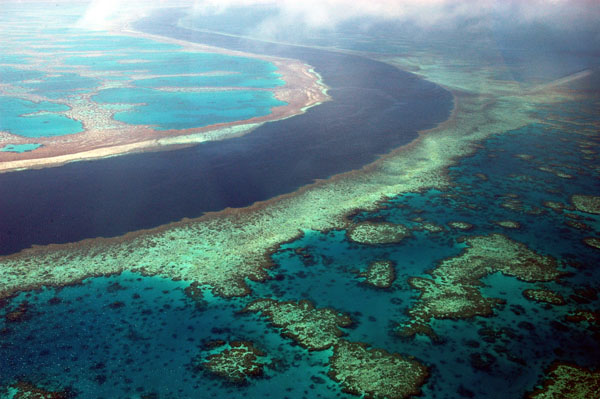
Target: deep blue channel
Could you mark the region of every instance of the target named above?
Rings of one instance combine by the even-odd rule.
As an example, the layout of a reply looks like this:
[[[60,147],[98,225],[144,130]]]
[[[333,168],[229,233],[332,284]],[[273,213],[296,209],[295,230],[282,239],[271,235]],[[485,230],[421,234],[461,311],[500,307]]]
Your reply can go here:
[[[358,56],[293,46],[271,44],[175,27],[181,12],[176,10],[139,21],[136,28],[145,32],[237,50],[298,59],[313,66],[330,88],[331,101],[310,109],[307,113],[284,120],[265,124],[250,134],[239,138],[207,143],[179,150],[144,153],[93,161],[73,163],[60,167],[0,174],[0,254],[14,253],[33,244],[66,243],[99,236],[110,237],[141,229],[154,227],[186,217],[197,217],[208,211],[215,211],[230,207],[242,207],[286,193],[319,179],[362,167],[384,154],[415,139],[419,130],[430,128],[447,119],[452,108],[452,95],[443,88],[383,63]]]

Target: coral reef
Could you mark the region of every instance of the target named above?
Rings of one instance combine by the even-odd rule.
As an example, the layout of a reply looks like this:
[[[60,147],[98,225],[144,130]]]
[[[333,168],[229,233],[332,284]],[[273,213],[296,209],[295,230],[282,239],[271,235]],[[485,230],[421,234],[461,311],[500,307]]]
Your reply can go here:
[[[259,312],[276,327],[281,328],[281,335],[292,339],[305,348],[311,351],[317,351],[329,348],[344,334],[339,327],[349,327],[353,321],[346,315],[329,308],[316,308],[307,300],[282,302],[270,299],[259,299],[249,304],[243,311],[250,312]]]
[[[515,221],[509,220],[503,220],[501,221],[495,221],[494,223],[499,226],[504,228],[511,229],[518,229],[521,227],[519,223]]]
[[[560,213],[564,210],[568,210],[572,211],[573,209],[572,207],[566,204],[560,202],[554,201],[544,201],[543,204],[544,206],[553,210]]]
[[[558,362],[554,362],[546,373],[542,388],[537,389],[527,394],[527,399],[561,399],[565,398],[576,399],[589,399],[597,397],[600,390],[600,371],[595,371],[566,363]]]
[[[557,261],[550,257],[537,254],[521,243],[516,242],[503,235],[494,234],[487,236],[466,237],[464,241],[468,246],[462,253],[455,257],[444,260],[430,273],[433,278],[413,278],[408,281],[414,289],[421,291],[419,299],[408,312],[412,319],[398,330],[401,335],[412,335],[416,333],[424,333],[435,336],[427,324],[432,319],[463,318],[490,315],[494,306],[499,303],[499,299],[483,297],[479,289],[481,284],[480,279],[492,273],[499,272],[528,282],[547,281],[554,280],[560,275]]]
[[[574,195],[571,197],[571,201],[577,210],[582,212],[594,214],[600,214],[600,196],[582,195]]]
[[[381,200],[405,192],[418,192],[428,189],[444,190],[449,187],[447,168],[460,158],[472,154],[477,143],[493,134],[518,128],[539,120],[530,110],[541,104],[550,104],[573,98],[570,94],[551,88],[530,93],[524,97],[521,87],[489,79],[488,70],[481,76],[489,85],[485,95],[480,95],[480,85],[473,85],[472,70],[465,74],[460,67],[451,73],[446,66],[432,65],[427,68],[419,68],[418,74],[453,90],[455,109],[447,121],[432,129],[420,133],[418,138],[409,145],[392,151],[365,168],[318,181],[289,195],[284,195],[241,209],[228,209],[175,223],[114,238],[98,238],[75,243],[31,248],[10,256],[0,257],[0,298],[25,290],[76,283],[88,277],[116,274],[126,270],[196,282],[211,289],[214,294],[227,297],[248,295],[249,289],[246,280],[261,281],[268,277],[266,270],[272,263],[268,256],[279,244],[293,239],[306,230],[322,231],[347,228],[347,216],[358,210],[376,209]],[[393,57],[385,62],[414,69],[410,59]]]
[[[384,222],[384,223],[363,222],[349,226],[347,233],[347,237],[351,241],[362,244],[375,245],[399,243],[405,238],[411,235],[410,231],[407,227],[403,225]]]
[[[565,305],[566,303],[563,297],[559,294],[551,290],[545,289],[528,289],[523,291],[524,297],[528,299],[533,301],[547,303],[555,305]]]
[[[8,390],[11,394],[11,399],[68,399],[76,396],[69,389],[58,391],[50,391],[26,381],[19,381],[8,387]]]
[[[452,229],[465,230],[463,231],[471,230],[473,227],[473,225],[467,222],[461,221],[453,221],[447,223],[449,227],[454,228]]]
[[[242,341],[234,341],[227,344],[219,342],[217,352],[209,355],[199,365],[199,366],[218,376],[225,378],[229,381],[235,383],[244,383],[248,378],[261,376],[263,372],[264,358],[266,354],[255,347],[252,342]]]
[[[583,240],[585,244],[593,248],[600,249],[600,238],[596,237],[588,237]]]
[[[31,313],[29,303],[26,301],[24,301],[19,304],[17,308],[7,313],[5,316],[6,321],[12,323],[25,321],[31,317]]]
[[[340,383],[344,392],[367,398],[377,398],[398,399],[407,398],[420,393],[420,388],[428,378],[428,372],[425,366],[414,360],[405,358],[397,354],[391,354],[381,349],[370,349],[363,343],[353,343],[340,339],[333,349],[333,355],[330,359],[330,378]]]
[[[365,278],[364,284],[365,283],[377,288],[390,288],[396,277],[395,274],[394,262],[387,260],[382,260],[376,261],[370,263],[368,268],[366,271],[359,274],[360,276]]]
[[[427,368],[416,360],[410,359],[378,349],[368,349],[367,344],[349,342],[340,338],[343,334],[339,327],[348,327],[353,322],[349,317],[328,308],[315,308],[309,301],[289,302],[280,302],[270,299],[259,299],[249,304],[244,311],[251,312],[261,312],[262,316],[270,320],[272,325],[281,329],[281,335],[292,339],[309,351],[319,351],[333,347],[333,355],[329,360],[330,368],[329,377],[340,384],[345,392],[368,398],[404,398],[418,394],[428,375]]]
[[[593,326],[600,326],[600,312],[596,311],[592,311],[579,309],[572,312],[564,318],[568,321],[575,323],[586,322]]]

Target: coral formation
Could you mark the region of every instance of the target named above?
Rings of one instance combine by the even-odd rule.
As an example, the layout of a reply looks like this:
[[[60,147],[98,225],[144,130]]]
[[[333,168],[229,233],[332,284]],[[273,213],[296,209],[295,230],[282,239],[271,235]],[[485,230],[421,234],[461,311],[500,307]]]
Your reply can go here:
[[[403,398],[418,394],[428,375],[427,368],[416,360],[410,359],[378,349],[368,349],[367,344],[349,342],[340,338],[343,334],[339,327],[347,327],[353,322],[349,317],[328,308],[315,308],[309,301],[289,302],[280,302],[270,299],[259,299],[249,304],[244,311],[258,312],[271,321],[272,325],[281,329],[281,335],[292,339],[309,351],[319,351],[333,347],[333,355],[329,360],[330,368],[329,377],[340,384],[345,392],[369,398]]]
[[[370,349],[363,343],[353,343],[340,339],[333,349],[333,356],[329,359],[330,367],[329,377],[340,383],[344,392],[367,398],[377,398],[398,399],[407,398],[420,393],[420,388],[428,378],[428,372],[425,366],[414,360],[403,357],[397,354],[391,354],[381,349]]]
[[[10,385],[8,389],[12,399],[66,399],[73,398],[74,394],[68,389],[59,391],[50,391],[26,381],[19,381],[14,384]]]
[[[250,312],[259,312],[276,327],[281,328],[281,335],[292,339],[305,348],[311,351],[317,351],[330,348],[344,333],[339,327],[349,327],[353,321],[346,315],[329,308],[316,308],[308,300],[282,302],[270,299],[260,299],[250,303],[243,311]]]
[[[447,223],[449,227],[455,229],[467,231],[465,230],[471,230],[473,227],[473,225],[467,222],[461,221],[453,221]]]
[[[600,249],[600,238],[596,237],[587,237],[583,240],[585,244],[593,248]]]
[[[362,222],[350,226],[347,231],[347,236],[350,241],[356,242],[362,244],[375,245],[399,243],[400,242],[411,234],[409,229],[403,225],[384,222],[382,223]]]
[[[574,195],[571,197],[571,201],[577,210],[583,212],[594,214],[600,214],[600,196],[582,195]]]
[[[5,316],[6,321],[12,323],[17,322],[21,322],[27,320],[31,315],[29,303],[26,301],[22,301],[17,308],[7,313]]]
[[[523,291],[523,295],[528,299],[533,301],[547,303],[555,305],[565,305],[566,303],[563,297],[559,294],[551,290],[541,288],[543,289],[528,289]]]
[[[368,268],[366,271],[359,274],[360,276],[365,278],[365,283],[377,288],[390,288],[396,277],[395,272],[394,263],[389,260],[381,260],[379,261],[375,261],[370,263]]]
[[[501,221],[495,221],[494,223],[499,226],[504,228],[511,229],[518,229],[521,227],[519,223],[515,221],[509,220],[503,220]]]
[[[248,378],[262,376],[263,370],[265,353],[256,348],[252,342],[244,341],[234,341],[227,344],[223,343],[218,346],[217,353],[209,354],[199,365],[210,372],[224,378],[233,383],[244,383]]]
[[[560,213],[564,210],[573,210],[573,208],[566,204],[560,203],[562,202],[552,201],[544,201],[543,204],[544,206],[553,210]]]
[[[544,380],[542,388],[537,389],[527,394],[527,399],[560,399],[564,398],[577,399],[589,399],[597,397],[600,390],[600,371],[593,371],[589,369],[566,363],[558,362],[554,362],[549,369]]]
[[[479,289],[481,284],[480,279],[492,273],[499,272],[528,282],[549,281],[557,278],[559,274],[557,261],[550,257],[537,254],[521,243],[516,242],[503,235],[494,234],[487,236],[466,237],[464,241],[468,247],[458,256],[443,260],[431,273],[432,279],[416,277],[408,280],[412,287],[421,291],[419,299],[408,312],[412,319],[400,328],[399,333],[403,335],[412,335],[416,333],[424,333],[434,336],[427,323],[432,319],[463,318],[490,315],[494,306],[499,303],[499,299],[483,297]]]
[[[596,311],[592,311],[580,309],[578,309],[566,316],[565,319],[570,322],[577,323],[584,322],[584,321],[592,325],[600,326],[600,312]]]

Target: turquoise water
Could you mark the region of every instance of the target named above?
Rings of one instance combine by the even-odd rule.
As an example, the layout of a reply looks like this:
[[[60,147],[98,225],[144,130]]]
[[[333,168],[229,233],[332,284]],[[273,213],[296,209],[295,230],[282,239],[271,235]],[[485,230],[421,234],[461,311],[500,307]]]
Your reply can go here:
[[[114,115],[115,120],[130,124],[154,125],[159,130],[192,128],[268,115],[271,108],[286,104],[274,98],[272,92],[243,90],[227,91],[185,92],[165,92],[153,89],[162,86],[191,88],[200,87],[219,87],[272,88],[285,84],[272,63],[257,59],[209,53],[180,52],[180,46],[160,43],[144,39],[106,35],[77,35],[77,42],[70,39],[57,40],[54,44],[61,45],[67,44],[69,51],[119,51],[97,56],[66,56],[63,61],[64,65],[72,70],[77,67],[98,77],[89,77],[76,72],[66,72],[48,73],[8,67],[0,67],[0,82],[12,84],[49,99],[65,99],[98,90],[103,81],[129,82],[139,88],[120,88],[103,90],[91,99],[101,104],[111,103],[144,104]],[[3,98],[2,105],[0,128],[27,137],[45,137],[82,132],[82,122],[68,119],[63,115],[47,114],[22,117],[23,114],[42,111],[62,111],[67,109],[48,109],[45,102],[37,106],[25,100]],[[136,74],[162,76],[155,78],[133,80]],[[181,74],[197,74],[208,73],[208,76],[171,76]],[[68,37],[77,33],[65,29],[64,34]]]
[[[13,134],[28,137],[49,137],[77,133],[83,131],[83,127],[81,123],[56,112],[67,111],[69,107],[62,104],[47,102],[36,103],[29,101],[10,97],[0,96],[0,130],[8,131]],[[38,114],[23,116],[27,114],[38,113]]]
[[[32,151],[40,147],[42,145],[40,144],[35,143],[33,144],[17,144],[19,145],[11,144],[5,145],[4,147],[0,148],[0,152],[11,152],[20,153]]]
[[[97,57],[86,57],[76,56],[66,57],[65,65],[77,65],[89,67],[93,70],[117,70],[121,71],[140,70],[150,74],[171,75],[220,71],[234,72],[268,77],[277,69],[272,63],[256,59],[212,53],[201,53],[173,51],[148,52],[132,51],[122,51],[114,55],[105,55]],[[129,59],[147,61],[140,63],[121,63]]]
[[[84,77],[74,73],[65,73],[55,76],[42,78],[39,82],[21,84],[21,86],[27,87],[33,89],[33,93],[52,99],[61,99],[73,95],[88,92],[98,86],[99,80],[92,78]]]
[[[148,88],[157,87],[238,87],[265,88],[271,88],[275,86],[281,86],[285,84],[283,80],[270,77],[250,76],[232,74],[230,75],[204,76],[182,76],[154,78],[148,79],[136,80],[135,85],[139,87],[144,87]]]
[[[57,44],[67,45],[70,51],[76,51],[119,51],[128,50],[132,51],[149,50],[163,50],[167,51],[180,49],[181,46],[173,44],[154,41],[149,39],[119,35],[115,35],[100,33],[89,33],[88,31],[76,29],[66,29],[57,29],[56,33],[63,33],[68,35],[65,39],[57,41]]]
[[[12,84],[31,79],[39,79],[43,78],[45,74],[41,72],[37,71],[27,70],[4,66],[0,66],[0,83],[7,83]]]
[[[258,346],[270,356],[270,367],[265,368],[264,384],[248,384],[244,389],[247,394],[256,397],[284,398],[287,394],[298,398],[306,393],[323,393],[330,397],[350,397],[341,394],[338,386],[327,379],[324,363],[329,352],[311,356],[300,347],[292,346],[275,331],[265,330],[263,322],[254,314],[238,315],[248,301],[242,300],[227,301],[207,295],[203,302],[197,303],[184,296],[183,289],[189,284],[157,278],[147,278],[131,272],[115,277],[89,279],[78,285],[59,290],[50,289],[30,294],[23,294],[14,300],[14,304],[28,301],[34,308],[31,319],[14,326],[6,325],[3,318],[0,325],[9,328],[1,350],[5,360],[0,367],[3,373],[0,379],[25,374],[34,382],[51,387],[72,386],[80,398],[141,397],[152,394],[167,398],[184,397],[232,397],[234,386],[214,379],[212,375],[192,369],[191,362],[193,358],[204,353],[203,345],[215,339],[256,341]],[[325,382],[316,386],[311,376],[320,378]],[[27,335],[33,341],[26,344],[23,340]],[[71,326],[68,331],[62,330],[65,325]],[[44,371],[32,375],[33,370]]]
[[[262,283],[251,282],[252,296],[230,300],[215,298],[206,292],[203,300],[196,303],[182,294],[187,283],[127,273],[118,276],[87,279],[80,285],[22,293],[0,310],[0,315],[28,300],[31,309],[30,318],[19,323],[8,323],[0,316],[0,329],[5,328],[0,353],[0,384],[22,374],[47,387],[73,387],[82,398],[137,397],[153,394],[163,397],[191,398],[196,397],[351,398],[327,377],[329,351],[308,352],[284,337],[257,316],[238,313],[251,300],[265,297],[287,300],[308,299],[319,307],[329,306],[348,314],[356,323],[344,330],[347,340],[364,342],[376,348],[414,356],[430,368],[431,377],[423,389],[423,398],[434,399],[463,397],[492,398],[521,397],[536,386],[545,368],[556,358],[584,366],[596,366],[600,353],[593,330],[564,320],[564,316],[575,309],[598,309],[600,299],[573,300],[575,289],[600,285],[600,252],[584,245],[581,238],[598,233],[578,230],[565,224],[566,214],[543,207],[544,200],[568,202],[573,193],[600,195],[596,181],[597,156],[581,153],[580,148],[600,150],[599,138],[577,135],[599,122],[596,103],[581,102],[542,112],[545,118],[552,118],[550,111],[561,113],[557,126],[534,124],[488,139],[474,156],[462,160],[449,172],[456,185],[446,191],[433,190],[399,195],[382,204],[379,210],[357,214],[353,220],[390,221],[418,228],[417,217],[444,227],[444,232],[413,231],[412,236],[395,245],[371,246],[349,242],[344,231],[305,231],[301,238],[281,246],[272,256],[274,266],[269,272],[272,279]],[[406,312],[419,298],[407,282],[410,277],[423,276],[443,259],[458,255],[465,247],[458,238],[499,232],[523,243],[542,254],[555,256],[568,274],[558,283],[529,284],[496,272],[482,279],[482,295],[503,299],[492,316],[460,320],[433,320],[431,326],[439,337],[437,342],[421,335],[408,339],[396,335],[396,327],[407,320]],[[232,386],[191,367],[194,358],[204,353],[203,343],[215,340],[250,340],[268,353],[271,365],[265,369],[266,376],[241,386]],[[395,263],[396,279],[390,289],[377,289],[362,283],[357,273],[377,259],[389,259]],[[524,299],[523,290],[542,286],[556,291],[568,300],[564,307],[545,305]],[[600,216],[572,211],[595,231],[600,231]],[[573,173],[570,180],[537,169],[540,164]],[[521,229],[503,229],[492,221],[509,219],[521,223]],[[516,210],[503,207],[509,193],[517,195],[522,207]],[[451,221],[465,221],[475,226],[469,231],[454,230],[446,225]],[[525,153],[534,157],[528,161],[515,156]],[[484,173],[488,180],[483,180],[474,173]]]
[[[213,124],[247,119],[257,116],[270,114],[270,108],[286,104],[274,98],[271,92],[253,91],[243,91],[235,90],[192,93],[178,92],[164,92],[147,89],[120,88],[104,90],[94,97],[93,100],[100,103],[117,103],[132,104],[145,103],[134,108],[130,111],[116,113],[114,118],[125,123],[156,125],[158,129],[182,129],[205,126]]]
[[[9,54],[4,53],[4,54],[0,53],[0,64],[21,64],[26,63],[29,57],[19,55]],[[5,68],[4,67],[0,67],[0,71],[1,71]],[[4,47],[0,45],[0,48]],[[2,74],[4,73],[0,73],[0,77]]]
[[[93,98],[101,105],[114,102],[141,104],[129,110],[116,113],[115,119],[125,123],[153,125],[158,129],[181,129],[246,119],[267,115],[272,107],[284,105],[269,92],[244,90],[223,92],[163,92],[153,89],[163,86],[190,88],[240,87],[250,89],[263,89],[274,88],[285,84],[273,63],[258,59],[204,52],[184,51],[180,45],[143,38],[89,31],[73,28],[81,8],[68,8],[72,13],[63,14],[31,5],[25,9],[9,6],[10,11],[0,15],[0,21],[11,27],[4,32],[9,39],[1,43],[0,63],[10,64],[15,66],[0,66],[0,83],[12,85],[8,92],[33,94],[48,100],[76,100],[80,103],[88,101],[80,95],[89,93],[96,94]],[[37,105],[23,99],[5,97],[0,100],[0,129],[28,137],[47,137],[82,132],[83,122],[92,126],[92,121],[75,121],[57,113],[69,108],[48,108],[50,103],[44,102]],[[112,89],[96,93],[100,88],[115,82],[135,88]],[[45,62],[47,57],[52,57],[52,63]],[[28,64],[35,64],[33,69],[29,71]],[[208,76],[176,76],[201,74]],[[44,111],[35,115],[22,115]]]

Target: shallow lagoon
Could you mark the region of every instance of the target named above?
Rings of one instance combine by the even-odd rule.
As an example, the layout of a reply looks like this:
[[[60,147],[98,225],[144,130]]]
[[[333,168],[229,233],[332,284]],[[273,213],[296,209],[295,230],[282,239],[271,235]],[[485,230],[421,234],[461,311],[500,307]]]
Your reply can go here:
[[[8,131],[13,134],[28,137],[50,137],[77,133],[82,131],[83,127],[81,123],[56,112],[61,112],[70,109],[66,105],[48,102],[43,102],[35,103],[30,101],[3,96],[0,96],[0,130]]]
[[[7,92],[16,97],[4,97],[0,111],[0,129],[28,137],[48,137],[82,132],[82,123],[57,114],[22,115],[42,111],[54,111],[43,106],[33,107],[25,98],[32,95],[52,100],[81,101],[81,94],[92,93],[101,104],[114,103],[114,97],[118,95],[120,103],[146,104],[116,114],[114,119],[131,124],[153,125],[159,130],[192,128],[268,115],[272,107],[284,105],[268,91],[233,91],[214,93],[194,91],[169,93],[153,89],[161,86],[180,87],[187,89],[231,87],[253,89],[269,89],[284,85],[273,63],[260,59],[205,52],[183,51],[181,46],[144,38],[89,32],[77,29],[59,28],[59,24],[44,29],[40,34],[33,25],[30,33],[20,35],[12,30],[0,61],[10,65],[0,66],[0,83],[9,84]],[[100,90],[104,87],[113,87],[118,84],[127,88]],[[40,38],[49,40],[50,46],[40,45]],[[52,57],[53,63],[45,63],[45,57]],[[32,55],[22,56],[21,51],[29,51]],[[40,65],[29,69],[27,63]],[[7,14],[0,19],[11,20]],[[59,20],[73,18],[64,15]]]
[[[21,153],[35,150],[41,146],[41,144],[37,144],[35,143],[33,144],[21,144],[17,145],[11,144],[6,145],[0,149],[1,152],[10,152]]]
[[[270,114],[270,108],[286,104],[274,98],[271,92],[230,90],[192,93],[186,92],[169,92],[146,89],[119,88],[100,91],[98,95],[93,97],[94,101],[101,103],[124,104],[136,104],[145,103],[125,112],[119,112],[115,114],[114,119],[130,124],[155,125],[159,130],[170,129],[182,129],[200,127],[220,123],[237,121]]]
[[[23,83],[20,85],[33,89],[33,93],[52,99],[61,99],[76,94],[88,92],[98,86],[99,82],[97,79],[81,76],[75,73],[67,73],[56,76],[41,78],[40,81]]]

